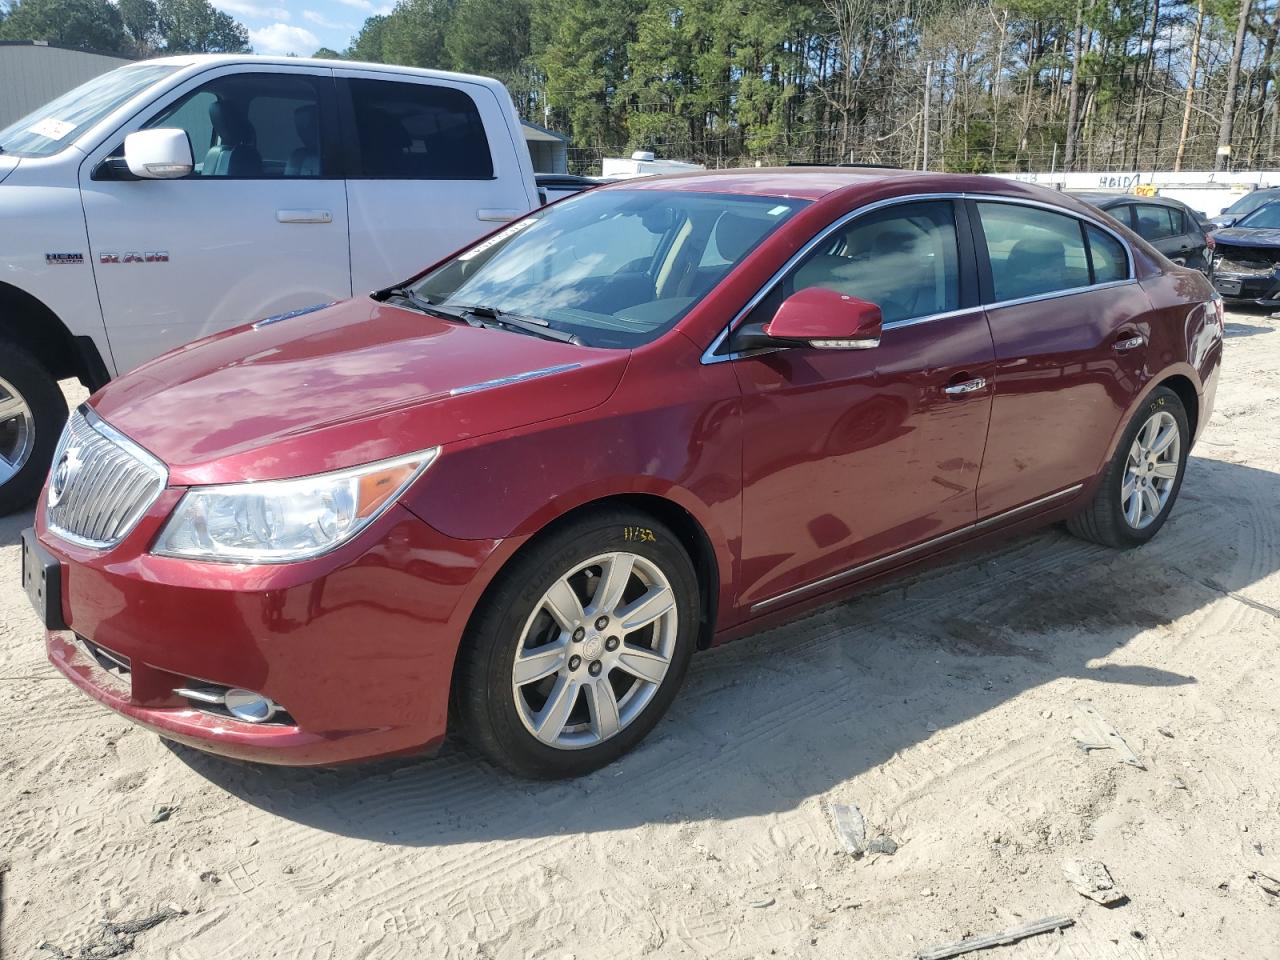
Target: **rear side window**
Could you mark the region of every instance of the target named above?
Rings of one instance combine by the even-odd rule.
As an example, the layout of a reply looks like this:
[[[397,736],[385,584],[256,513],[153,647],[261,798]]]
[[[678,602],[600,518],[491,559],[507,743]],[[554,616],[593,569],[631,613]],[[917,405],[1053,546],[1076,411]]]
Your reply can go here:
[[[824,287],[877,304],[886,323],[958,310],[960,301],[959,267],[953,204],[949,201],[927,201],[897,205],[860,217],[827,238],[793,271],[786,294],[812,287]]]
[[[423,83],[409,83],[364,79],[347,80],[351,96],[357,142],[359,175],[369,178],[432,180],[480,180],[493,178],[493,163],[482,119],[473,98],[459,89]]]
[[[196,167],[193,177],[256,179],[318,177],[326,175],[325,142],[331,137],[323,122],[321,79],[310,76],[282,74],[236,74],[214,79],[184,97],[145,124],[149,128],[175,128],[184,130],[190,140]]]
[[[1115,237],[1094,226],[1086,226],[1089,243],[1089,250],[1092,261],[1095,283],[1104,283],[1127,279],[1129,274],[1127,255],[1124,247]]]
[[[1182,212],[1167,207],[1150,204],[1137,204],[1135,208],[1135,231],[1147,241],[1154,241],[1178,235],[1184,232]]]
[[[1080,222],[1073,217],[1040,208],[1007,203],[979,202],[977,206],[988,250],[996,301],[1014,300],[1087,286],[1090,282],[1089,264]]]

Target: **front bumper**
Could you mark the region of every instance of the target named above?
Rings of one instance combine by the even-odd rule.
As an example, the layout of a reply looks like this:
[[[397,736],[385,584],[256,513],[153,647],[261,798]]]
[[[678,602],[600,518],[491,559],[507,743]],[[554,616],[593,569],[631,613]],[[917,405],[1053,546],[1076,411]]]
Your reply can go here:
[[[1211,278],[1213,285],[1227,302],[1251,303],[1267,307],[1280,306],[1280,275],[1239,274],[1228,272],[1215,272]]]
[[[48,659],[79,688],[113,710],[167,738],[232,758],[289,765],[323,765],[433,749],[445,735],[451,676],[459,640],[502,542],[448,539],[398,504],[349,544],[327,556],[297,564],[267,565],[213,564],[157,557],[146,551],[182,491],[167,490],[124,542],[108,552],[92,551],[64,542],[37,523],[38,540],[61,562],[64,631],[46,632]],[[282,723],[255,724],[237,720],[178,695],[174,690],[205,685],[240,687],[268,696],[289,711]],[[126,665],[106,669],[94,649]]]

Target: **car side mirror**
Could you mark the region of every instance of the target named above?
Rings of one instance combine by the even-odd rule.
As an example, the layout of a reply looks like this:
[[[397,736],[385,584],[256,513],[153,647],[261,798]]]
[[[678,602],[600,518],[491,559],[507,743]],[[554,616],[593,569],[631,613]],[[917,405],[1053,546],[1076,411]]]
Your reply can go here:
[[[124,143],[124,156],[128,169],[134,176],[145,179],[175,179],[187,176],[194,170],[194,161],[189,139],[185,131],[178,129],[161,128],[135,132],[126,136]]]
[[[875,348],[879,345],[883,322],[881,309],[877,304],[824,287],[810,287],[794,293],[780,305],[772,320],[765,324],[749,324],[734,332],[733,349],[737,352],[751,349],[807,346],[812,348],[842,350]]]

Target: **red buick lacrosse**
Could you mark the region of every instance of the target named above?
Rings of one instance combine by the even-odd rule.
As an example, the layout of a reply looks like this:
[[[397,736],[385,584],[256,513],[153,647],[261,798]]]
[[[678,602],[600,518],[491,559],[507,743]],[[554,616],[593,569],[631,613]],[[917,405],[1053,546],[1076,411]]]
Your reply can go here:
[[[618,758],[651,731],[675,697],[694,651],[764,627],[894,572],[989,537],[1059,520],[1080,536],[1124,549],[1155,536],[1174,506],[1191,446],[1211,414],[1224,334],[1221,303],[1200,273],[1173,265],[1137,236],[1080,202],[1025,184],[982,177],[834,169],[730,171],[632,181],[576,196],[511,224],[399,286],[337,304],[270,318],[187,345],[114,381],[71,415],[22,553],[26,588],[44,621],[51,662],[89,696],[167,738],[230,757],[280,764],[324,764],[433,749],[452,723],[481,752],[520,775],[577,776]]]

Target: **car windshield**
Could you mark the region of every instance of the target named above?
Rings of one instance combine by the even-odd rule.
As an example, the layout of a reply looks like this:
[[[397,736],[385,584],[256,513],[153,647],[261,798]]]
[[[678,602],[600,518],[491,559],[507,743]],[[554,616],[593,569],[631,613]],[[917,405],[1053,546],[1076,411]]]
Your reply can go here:
[[[92,79],[13,123],[0,131],[0,146],[6,154],[28,157],[50,156],[60,151],[80,134],[147,86],[178,69],[172,65],[145,64],[122,67]]]
[[[1280,194],[1265,190],[1260,190],[1246,194],[1238,199],[1225,210],[1222,215],[1229,215],[1240,217],[1252,212],[1267,203],[1277,199]]]
[[[449,312],[471,307],[537,320],[593,346],[630,348],[647,343],[669,329],[757,245],[806,203],[800,200],[650,189],[607,189],[581,194],[522,219],[463,253],[413,284],[412,293]]]
[[[1235,227],[1254,229],[1280,229],[1280,202],[1271,202],[1246,215],[1234,224]]]

